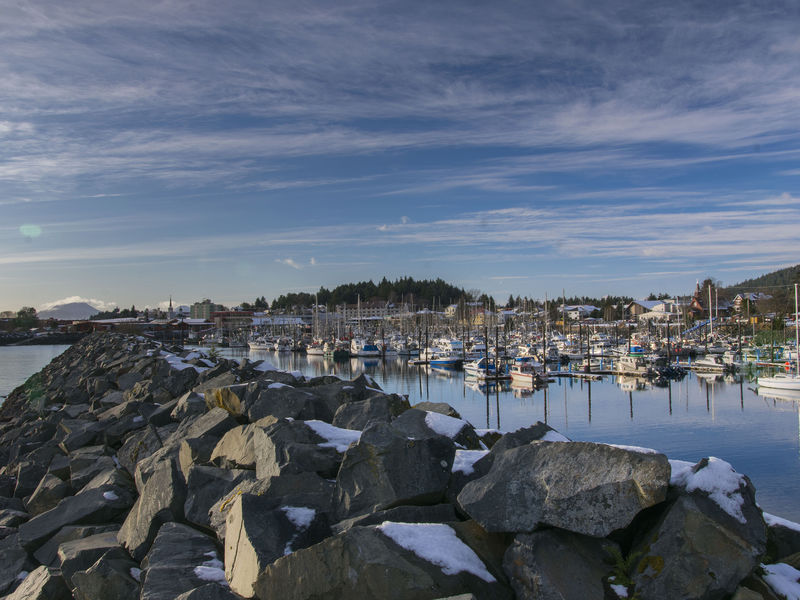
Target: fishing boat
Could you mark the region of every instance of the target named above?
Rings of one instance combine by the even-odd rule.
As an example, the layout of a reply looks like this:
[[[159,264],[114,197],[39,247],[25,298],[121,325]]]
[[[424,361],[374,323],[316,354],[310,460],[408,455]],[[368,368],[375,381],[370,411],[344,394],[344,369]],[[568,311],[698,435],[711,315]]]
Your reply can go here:
[[[544,370],[544,366],[540,362],[533,360],[528,360],[524,361],[515,361],[509,371],[513,385],[529,387],[537,387],[543,385],[546,381]]]
[[[645,350],[641,345],[631,345],[630,349],[627,353],[616,360],[614,366],[613,371],[618,374],[641,376],[649,376],[655,373],[646,355]]]
[[[263,351],[272,350],[274,345],[274,343],[263,337],[252,338],[248,343],[249,350]]]
[[[355,336],[350,343],[350,357],[380,357],[381,353],[377,345]]]
[[[495,365],[492,361],[489,361],[487,357],[480,358],[480,359],[463,363],[463,369],[467,375],[478,377],[496,376],[497,372]]]

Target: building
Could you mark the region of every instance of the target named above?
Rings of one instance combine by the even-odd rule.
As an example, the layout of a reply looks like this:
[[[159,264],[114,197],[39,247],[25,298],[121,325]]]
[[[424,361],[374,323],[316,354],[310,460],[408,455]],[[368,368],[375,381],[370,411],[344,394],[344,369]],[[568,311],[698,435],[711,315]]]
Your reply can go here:
[[[208,299],[205,299],[201,302],[197,302],[192,305],[190,309],[190,318],[195,319],[211,320],[211,313],[218,312],[225,310],[223,306],[215,304]]]

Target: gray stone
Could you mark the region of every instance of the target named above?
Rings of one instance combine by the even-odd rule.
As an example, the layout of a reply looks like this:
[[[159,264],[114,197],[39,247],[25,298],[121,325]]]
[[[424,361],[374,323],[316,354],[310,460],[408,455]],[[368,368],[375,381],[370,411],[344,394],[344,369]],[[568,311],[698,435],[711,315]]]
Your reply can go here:
[[[236,600],[240,597],[234,594],[228,589],[218,584],[210,583],[184,593],[176,597],[175,600]]]
[[[610,554],[603,548],[614,545],[611,541],[581,535],[558,529],[550,529],[529,534],[518,534],[505,554],[504,568],[518,599],[557,600],[570,600],[578,598],[589,600],[603,600],[605,596],[603,578],[607,576],[611,568],[607,561]]]
[[[132,475],[134,475],[138,462],[151,455],[163,446],[163,442],[156,428],[149,424],[145,428],[127,436],[126,440],[116,454],[117,458],[122,466]]]
[[[91,487],[92,481],[80,492],[74,496],[66,497],[54,508],[34,517],[19,527],[20,539],[23,546],[30,551],[35,550],[60,529],[68,525],[109,523],[126,514],[134,502],[131,488],[121,480],[111,480],[96,487]]]
[[[204,397],[193,391],[186,393],[178,399],[176,404],[170,414],[171,419],[177,421],[182,421],[185,417],[195,416],[203,414],[207,411],[207,407]]]
[[[186,520],[199,526],[207,528],[211,527],[209,512],[213,506],[245,480],[254,479],[256,474],[252,471],[242,470],[230,470],[207,466],[192,466],[188,473],[187,480],[187,494],[184,506],[184,512]]]
[[[349,429],[362,430],[373,422],[380,422],[389,423],[411,407],[407,399],[403,396],[393,395],[376,395],[364,400],[345,403],[337,409],[332,421],[333,426]]]
[[[58,555],[59,567],[65,580],[70,588],[75,587],[71,577],[77,572],[85,570],[91,566],[110,549],[119,548],[116,531],[97,534],[81,539],[64,542],[59,546]]]
[[[180,445],[176,443],[172,443],[161,447],[150,455],[141,459],[137,464],[133,475],[137,490],[141,494],[146,484],[156,471],[164,465],[173,465],[180,473],[179,453]]]
[[[178,455],[178,462],[182,473],[187,479],[189,470],[195,466],[205,465],[209,463],[213,452],[218,443],[216,439],[198,438],[190,438],[182,441],[179,448]]]
[[[233,592],[246,597],[253,597],[255,593],[254,585],[259,575],[268,564],[285,555],[320,541],[330,534],[326,519],[312,508],[301,506],[285,506],[277,507],[274,499],[246,494],[242,494],[235,499],[227,516],[225,546],[225,574]]]
[[[410,523],[434,523],[453,522],[459,520],[454,508],[451,504],[443,503],[434,505],[422,506],[405,505],[385,510],[381,510],[363,515],[343,520],[332,526],[333,533],[338,534],[357,526],[377,525],[386,521]]]
[[[330,423],[341,401],[336,397],[331,398],[316,396],[314,388],[303,388],[299,389],[282,384],[272,383],[265,389],[261,389],[255,397],[247,403],[245,414],[250,423],[271,415],[278,418],[289,418],[301,420],[321,420]],[[282,387],[270,387],[279,385]]]
[[[112,549],[103,554],[95,563],[85,570],[76,572],[72,576],[72,581],[74,586],[73,595],[76,600],[138,600],[140,591],[140,583],[133,577],[133,573],[138,573],[138,564],[133,561],[120,549]]]
[[[178,445],[185,439],[198,438],[202,437],[204,438],[218,440],[229,430],[238,425],[238,423],[228,412],[221,408],[215,408],[193,419],[184,419],[179,425],[175,432],[165,441],[165,445]]]
[[[29,519],[30,516],[27,512],[10,509],[2,509],[0,512],[0,527],[4,527],[15,528]]]
[[[632,574],[636,590],[643,600],[668,597],[695,598],[722,598],[734,592],[739,584],[758,564],[766,548],[766,527],[760,510],[755,503],[755,492],[748,478],[742,476],[737,494],[742,503],[733,498],[731,504],[738,504],[739,514],[735,516],[725,511],[705,492],[698,490],[688,493],[682,490],[657,523],[642,536],[632,550],[641,554]],[[696,472],[708,467],[709,462],[705,459],[693,467]]]
[[[800,524],[793,523],[773,517],[764,516],[767,520],[768,548],[768,555],[776,560],[772,562],[778,562],[782,559],[800,551]]]
[[[7,596],[5,600],[70,600],[72,596],[59,572],[44,566],[40,566],[29,574],[14,592]]]
[[[467,484],[457,498],[462,509],[489,531],[530,532],[540,525],[549,525],[596,537],[604,537],[615,530],[627,526],[640,511],[665,499],[670,477],[670,466],[665,456],[655,453],[639,453],[606,445],[581,442],[536,442],[501,453],[495,460],[488,474]]]
[[[438,435],[443,435],[453,440],[456,445],[466,449],[477,450],[481,449],[480,441],[473,427],[467,422],[460,419],[432,411],[427,411],[413,408],[404,412],[392,422],[392,426],[408,438],[423,439]]]
[[[439,436],[418,440],[407,439],[391,426],[384,423],[375,423],[363,432],[359,442],[347,450],[337,477],[336,490],[337,509],[339,518],[346,518],[403,504],[435,504],[442,500],[453,463],[455,448],[451,439]]]
[[[253,445],[256,458],[256,477],[261,479],[286,473],[315,472],[325,477],[335,476],[341,462],[341,455],[333,448],[319,446],[327,441],[319,436],[303,422],[282,420],[273,425],[254,430]]]
[[[445,573],[441,566],[432,563],[401,547],[376,527],[356,527],[346,532],[279,559],[267,567],[256,582],[255,589],[257,598],[280,598],[286,600],[321,598],[380,598],[385,600],[432,599],[464,593],[474,593],[477,597],[487,599],[512,597],[511,591],[502,586],[485,568],[480,571],[481,576],[466,572]],[[453,544],[463,548],[462,543],[453,535]],[[450,554],[452,549],[439,547],[444,555]],[[438,524],[437,528],[453,531],[445,525]]]
[[[424,402],[420,402],[411,407],[413,408],[425,411],[435,412],[459,419],[461,419],[461,416],[455,408],[448,404],[443,402],[430,402],[426,401]]]
[[[20,581],[18,577],[20,573],[29,571],[34,568],[35,564],[30,558],[28,554],[19,543],[18,535],[14,533],[0,540],[0,596],[12,591],[18,585]]]
[[[166,523],[160,529],[149,552],[142,562],[141,600],[173,600],[181,594],[199,587],[208,582],[199,575],[217,574],[222,575],[222,564],[218,557],[216,545],[213,540],[188,526],[176,523]]]
[[[268,417],[252,424],[235,427],[227,432],[219,441],[211,454],[210,461],[217,466],[226,468],[256,469],[256,457],[253,442],[256,429],[263,428],[273,424],[279,421],[274,417]]]
[[[110,470],[114,470],[116,466],[115,462],[111,456],[104,455],[95,457],[93,461],[83,466],[78,470],[73,470],[70,477],[70,485],[73,490],[80,490],[89,482],[99,474]]]
[[[26,508],[29,513],[33,515],[40,514],[55,507],[61,499],[70,494],[71,490],[70,485],[52,474],[46,473],[33,493],[26,501]]]
[[[141,491],[140,495],[124,522],[118,534],[118,541],[135,560],[141,560],[148,551],[160,528],[164,523],[183,520],[184,516],[184,504],[186,500],[186,485],[180,472],[172,462],[164,462],[155,470]]]
[[[120,524],[107,524],[105,525],[89,525],[65,526],[49,539],[47,542],[34,552],[34,557],[40,564],[56,568],[58,567],[58,548],[62,543],[80,539],[102,533],[108,532],[112,532],[116,533],[120,528]]]

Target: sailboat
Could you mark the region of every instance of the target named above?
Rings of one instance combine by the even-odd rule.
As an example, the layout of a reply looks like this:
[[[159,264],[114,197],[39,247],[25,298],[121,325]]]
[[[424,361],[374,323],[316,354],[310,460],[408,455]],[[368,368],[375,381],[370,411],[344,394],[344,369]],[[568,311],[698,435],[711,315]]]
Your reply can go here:
[[[796,356],[795,373],[791,374],[781,374],[770,377],[758,377],[757,382],[759,387],[764,387],[783,390],[789,390],[800,391],[800,351]],[[800,349],[800,325],[798,317],[798,284],[795,282],[795,313],[794,317],[796,334],[796,348]]]

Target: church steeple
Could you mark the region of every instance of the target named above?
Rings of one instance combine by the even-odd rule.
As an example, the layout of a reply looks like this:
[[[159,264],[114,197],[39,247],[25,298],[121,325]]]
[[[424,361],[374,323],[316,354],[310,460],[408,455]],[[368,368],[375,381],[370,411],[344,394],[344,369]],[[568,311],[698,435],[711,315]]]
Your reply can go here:
[[[170,294],[169,306],[168,313],[168,318],[172,320],[175,316],[174,309],[173,310],[172,298]]]

